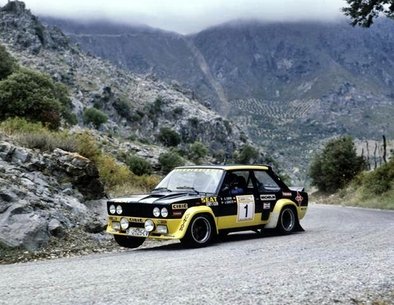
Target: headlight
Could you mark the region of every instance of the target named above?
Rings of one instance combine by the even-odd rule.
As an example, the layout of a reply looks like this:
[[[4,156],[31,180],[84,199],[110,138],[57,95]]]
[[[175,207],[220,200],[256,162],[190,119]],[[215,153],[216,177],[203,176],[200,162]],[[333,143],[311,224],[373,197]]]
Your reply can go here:
[[[160,215],[160,209],[157,207],[156,206],[153,210],[153,214],[155,217],[159,217]]]
[[[168,232],[167,226],[163,225],[158,225],[156,229],[156,232],[162,234],[167,234]]]
[[[126,230],[129,226],[129,221],[125,218],[121,218],[120,222],[120,226],[122,230]]]
[[[148,232],[152,232],[154,230],[155,226],[153,221],[149,219],[147,221],[146,219],[144,226],[146,231]]]
[[[117,231],[120,231],[120,223],[118,222],[112,222],[112,228]]]
[[[161,216],[165,218],[166,217],[168,216],[168,210],[166,208],[162,208],[161,211]]]
[[[117,207],[116,205],[116,212],[118,215],[122,214],[123,210],[122,211],[122,206],[118,205]]]
[[[110,205],[109,209],[109,213],[111,214],[115,214],[116,213],[116,209],[115,205]]]

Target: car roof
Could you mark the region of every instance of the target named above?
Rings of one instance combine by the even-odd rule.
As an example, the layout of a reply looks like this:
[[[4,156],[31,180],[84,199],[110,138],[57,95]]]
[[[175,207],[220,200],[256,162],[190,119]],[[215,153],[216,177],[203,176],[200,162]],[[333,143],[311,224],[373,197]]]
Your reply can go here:
[[[200,165],[198,166],[186,166],[176,167],[176,169],[218,169],[227,171],[236,170],[268,170],[271,168],[267,165],[204,165]]]

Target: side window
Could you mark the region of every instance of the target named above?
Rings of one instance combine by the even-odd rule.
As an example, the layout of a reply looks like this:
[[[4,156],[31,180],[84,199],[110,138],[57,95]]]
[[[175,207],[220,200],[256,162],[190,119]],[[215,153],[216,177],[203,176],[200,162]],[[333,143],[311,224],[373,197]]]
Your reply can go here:
[[[267,172],[263,171],[255,171],[254,173],[256,180],[257,185],[259,192],[263,192],[278,191],[280,190],[280,186],[275,182],[271,176],[269,176]]]
[[[253,190],[253,185],[251,182],[250,175],[249,171],[235,171],[233,172],[227,172],[222,187],[222,191],[229,194],[230,195],[240,195],[250,193],[250,191],[249,184]]]

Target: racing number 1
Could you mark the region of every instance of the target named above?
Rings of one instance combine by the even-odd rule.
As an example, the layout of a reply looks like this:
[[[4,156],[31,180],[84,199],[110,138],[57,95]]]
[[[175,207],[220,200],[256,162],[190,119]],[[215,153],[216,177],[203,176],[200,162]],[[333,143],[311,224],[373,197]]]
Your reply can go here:
[[[254,219],[255,209],[254,195],[244,195],[242,196],[236,196],[238,208],[237,215],[237,221],[249,221]]]

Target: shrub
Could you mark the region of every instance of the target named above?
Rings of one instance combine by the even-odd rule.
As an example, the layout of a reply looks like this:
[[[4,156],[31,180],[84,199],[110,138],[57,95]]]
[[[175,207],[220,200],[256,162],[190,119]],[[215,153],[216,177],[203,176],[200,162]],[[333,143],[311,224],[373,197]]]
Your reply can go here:
[[[113,106],[120,116],[128,120],[130,120],[132,119],[131,110],[129,103],[125,99],[121,98],[114,100]]]
[[[75,152],[76,150],[77,144],[74,138],[67,134],[62,132],[54,132],[46,131],[42,132],[24,133],[18,136],[17,141],[22,145],[26,147],[31,148],[39,149],[43,151],[52,151],[58,148],[66,151]]]
[[[57,129],[60,125],[61,112],[63,108],[60,100],[67,99],[63,96],[64,92],[57,89],[59,89],[47,75],[26,69],[21,69],[9,76],[4,80],[0,81],[0,119],[4,119],[10,117],[23,117],[33,121],[38,121],[52,129]]]
[[[178,145],[181,141],[180,135],[176,132],[173,130],[167,127],[164,127],[160,129],[160,132],[158,136],[159,141],[163,143],[163,145],[167,146],[168,147],[174,147]]]
[[[257,150],[253,147],[249,145],[244,145],[246,146],[243,146],[239,153],[236,157],[236,162],[243,164],[247,164],[251,163],[256,162],[259,156],[259,154]]]
[[[359,173],[365,168],[365,160],[361,157],[357,156],[355,147],[351,137],[346,136],[336,139],[334,139],[328,142],[320,154],[316,154],[310,166],[309,173],[312,180],[312,185],[317,186],[320,191],[325,192],[332,193],[343,187],[347,184]]]
[[[394,179],[394,159],[392,159],[387,163],[371,172],[365,173],[362,177],[362,182],[364,185],[364,190],[373,194],[378,195],[384,193],[388,191],[393,187]]]
[[[123,164],[119,164],[113,157],[106,155],[99,155],[96,160],[96,165],[98,169],[101,181],[103,182],[107,191],[109,191],[115,187],[124,183],[132,178],[132,174],[127,166]]]
[[[134,155],[132,156],[131,156],[126,159],[126,163],[129,167],[132,172],[138,176],[146,175],[150,175],[152,172],[152,167],[150,163],[144,159],[140,157]]]
[[[184,161],[180,155],[176,152],[173,149],[172,151],[165,153],[160,154],[159,159],[159,163],[161,167],[162,172],[165,174],[169,173],[175,167],[184,165]]]
[[[97,160],[101,153],[101,152],[98,146],[97,142],[92,135],[87,132],[83,132],[85,133],[78,134],[76,137],[77,146],[76,147],[76,151],[81,155],[93,161]]]
[[[107,122],[108,118],[106,114],[99,110],[95,108],[88,108],[84,110],[83,117],[84,123],[87,124],[91,123],[93,124],[95,128],[99,128],[101,125],[102,124]]]
[[[32,133],[37,132],[37,133],[46,131],[47,130],[39,121],[38,123],[30,122],[23,118],[15,117],[13,118],[9,118],[4,121],[0,123],[0,129],[5,133],[9,135],[24,133]]]
[[[0,45],[0,80],[2,80],[6,78],[13,73],[17,66],[16,63],[15,59],[8,53],[4,46]]]
[[[193,162],[198,163],[208,154],[208,150],[206,146],[200,142],[197,141],[195,142],[189,146],[189,157]]]

